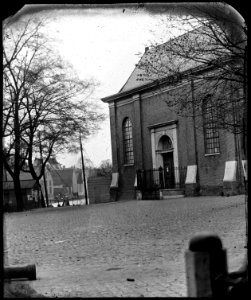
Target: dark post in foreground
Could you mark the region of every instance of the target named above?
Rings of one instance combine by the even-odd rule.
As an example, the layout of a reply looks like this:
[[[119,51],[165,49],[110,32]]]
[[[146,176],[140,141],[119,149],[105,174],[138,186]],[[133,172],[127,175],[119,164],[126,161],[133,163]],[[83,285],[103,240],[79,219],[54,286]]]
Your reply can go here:
[[[224,284],[219,284],[219,278],[228,276],[227,265],[226,250],[222,248],[222,243],[220,239],[217,235],[209,233],[202,233],[195,236],[190,240],[189,247],[185,254],[186,265],[187,285],[187,297],[225,297],[228,292],[227,286]]]
[[[35,264],[30,264],[28,265],[21,265],[5,266],[4,269],[4,278],[7,279],[27,278],[31,280],[36,280],[36,268]]]

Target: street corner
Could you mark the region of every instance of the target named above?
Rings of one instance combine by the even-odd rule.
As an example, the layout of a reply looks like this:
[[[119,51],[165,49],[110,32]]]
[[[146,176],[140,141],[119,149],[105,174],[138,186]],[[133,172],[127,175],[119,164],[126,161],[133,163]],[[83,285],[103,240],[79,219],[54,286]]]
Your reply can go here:
[[[39,293],[34,289],[26,282],[14,281],[8,281],[4,282],[4,292],[3,294],[4,298],[49,298]]]

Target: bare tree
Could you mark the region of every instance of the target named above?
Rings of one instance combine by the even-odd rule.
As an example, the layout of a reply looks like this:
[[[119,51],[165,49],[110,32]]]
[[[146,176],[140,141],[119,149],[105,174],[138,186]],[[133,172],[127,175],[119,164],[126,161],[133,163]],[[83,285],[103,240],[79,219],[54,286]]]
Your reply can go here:
[[[98,168],[98,175],[103,176],[108,176],[112,174],[112,163],[110,159],[108,159],[101,161],[101,162]]]
[[[196,127],[195,132],[203,127],[205,108],[208,104],[215,117],[214,122],[218,129],[223,129],[234,134],[242,142],[238,160],[247,160],[247,89],[248,85],[247,66],[247,27],[244,20],[231,13],[226,3],[209,3],[202,5],[198,3],[189,3],[189,5],[183,4],[177,5],[177,8],[170,9],[170,13],[162,21],[167,29],[162,33],[165,38],[164,42],[160,45],[153,42],[146,51],[137,65],[138,71],[138,80],[145,82],[155,81],[158,86],[163,92],[168,109],[172,109],[178,114],[184,117],[192,118],[192,122]],[[248,229],[248,200],[247,193],[245,198],[246,206],[246,225]],[[167,92],[165,89],[166,85],[175,87]],[[246,228],[247,242],[248,246],[248,230]]]
[[[43,23],[29,20],[19,24],[19,28],[15,28],[9,24],[5,24],[3,32],[3,88],[4,92],[3,121],[3,135],[5,139],[3,155],[5,168],[13,178],[17,202],[19,211],[23,209],[23,202],[20,184],[20,171],[30,172],[33,178],[38,182],[44,174],[46,164],[51,156],[52,152],[56,153],[64,151],[75,151],[79,146],[78,141],[79,131],[84,139],[99,128],[100,121],[104,120],[104,115],[98,112],[97,108],[88,98],[97,84],[93,81],[80,81],[74,73],[72,68],[50,49],[48,41],[42,33]],[[36,155],[41,155],[41,168],[35,168],[33,162]]]
[[[224,4],[220,3],[208,4],[208,6],[195,3],[182,7],[182,3],[179,7],[183,11],[182,15],[172,14],[168,14],[162,20],[166,29],[162,34],[170,39],[159,46],[153,42],[140,61],[137,66],[141,71],[138,75],[138,79],[143,81],[156,80],[161,84],[160,87],[164,87],[165,84],[172,84],[178,86],[181,90],[180,94],[170,92],[169,100],[166,101],[169,108],[173,109],[178,113],[184,116],[190,117],[203,115],[203,103],[210,100],[218,116],[218,127],[223,128],[235,133],[243,133],[246,137],[245,115],[247,104],[247,74],[246,70],[247,62],[247,29],[246,25],[235,20],[227,18],[221,13],[224,8]],[[184,33],[177,37],[177,33]]]

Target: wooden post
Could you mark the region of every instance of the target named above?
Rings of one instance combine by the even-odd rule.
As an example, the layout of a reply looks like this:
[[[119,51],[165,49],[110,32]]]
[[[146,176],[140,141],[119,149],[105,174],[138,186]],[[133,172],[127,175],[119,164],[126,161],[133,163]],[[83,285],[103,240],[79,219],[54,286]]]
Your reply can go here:
[[[45,176],[46,169],[44,169],[43,180],[44,178],[44,183],[45,195],[46,203],[46,207],[49,207],[49,200],[48,195],[47,184]],[[41,139],[41,134],[39,131],[39,146],[41,161],[41,167],[42,169],[43,161],[43,157]],[[43,199],[43,201],[42,204],[44,201]]]
[[[87,188],[86,183],[85,168],[83,155],[83,151],[81,139],[81,133],[79,134],[80,148],[81,154],[82,166],[83,180],[84,184],[85,196],[85,200],[87,206],[88,204],[88,199]]]
[[[220,239],[217,235],[210,233],[201,233],[196,235],[190,240],[189,247],[185,254],[186,269],[187,283],[187,297],[223,297],[227,295],[227,288],[222,281],[217,280],[221,275],[223,279],[227,274],[227,265],[226,250],[222,248],[222,244]]]
[[[23,278],[27,278],[31,280],[36,280],[36,268],[35,264],[31,264],[29,265],[21,265],[4,267],[4,278],[6,279]]]

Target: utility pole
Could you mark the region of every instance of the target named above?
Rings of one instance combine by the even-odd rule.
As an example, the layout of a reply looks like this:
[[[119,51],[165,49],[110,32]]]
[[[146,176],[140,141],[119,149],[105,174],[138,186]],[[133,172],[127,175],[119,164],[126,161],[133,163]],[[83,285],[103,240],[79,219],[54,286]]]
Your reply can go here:
[[[247,153],[248,148],[247,139],[248,119],[248,91],[247,78],[248,80],[247,73],[247,45],[245,46],[244,59],[244,84],[243,88],[244,92],[244,108],[243,123],[242,133],[243,147],[244,160],[247,160],[247,164],[248,162],[248,158]],[[247,165],[246,172],[247,174],[245,180],[245,204],[246,224],[246,236],[247,256],[246,254],[247,263],[248,265],[248,165]]]
[[[45,192],[46,204],[48,208],[49,206],[48,197],[47,184],[45,176],[45,172],[44,171],[43,180],[44,178],[44,184]],[[43,163],[42,148],[41,142],[40,131],[39,134],[39,146],[40,152],[41,162],[41,166]]]
[[[87,189],[86,182],[85,171],[84,160],[83,155],[83,151],[81,139],[81,132],[79,136],[80,144],[81,157],[82,163],[82,167],[83,177],[84,183],[85,197],[86,205],[88,205],[88,200]]]

